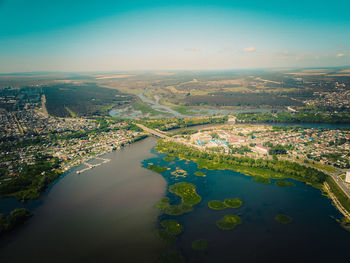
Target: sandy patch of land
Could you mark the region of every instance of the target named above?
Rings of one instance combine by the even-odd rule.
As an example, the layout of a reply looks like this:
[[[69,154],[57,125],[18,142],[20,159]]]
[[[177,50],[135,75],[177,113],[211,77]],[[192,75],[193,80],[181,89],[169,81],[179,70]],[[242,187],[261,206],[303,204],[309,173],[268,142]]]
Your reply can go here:
[[[117,74],[115,75],[99,75],[94,77],[97,79],[115,79],[126,78],[136,76],[132,74]]]

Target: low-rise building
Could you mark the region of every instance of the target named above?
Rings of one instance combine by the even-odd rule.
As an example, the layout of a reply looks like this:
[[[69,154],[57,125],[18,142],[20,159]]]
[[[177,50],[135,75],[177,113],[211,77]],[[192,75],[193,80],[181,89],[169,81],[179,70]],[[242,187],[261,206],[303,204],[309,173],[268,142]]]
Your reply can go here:
[[[345,182],[350,183],[350,171],[347,171],[346,173]]]

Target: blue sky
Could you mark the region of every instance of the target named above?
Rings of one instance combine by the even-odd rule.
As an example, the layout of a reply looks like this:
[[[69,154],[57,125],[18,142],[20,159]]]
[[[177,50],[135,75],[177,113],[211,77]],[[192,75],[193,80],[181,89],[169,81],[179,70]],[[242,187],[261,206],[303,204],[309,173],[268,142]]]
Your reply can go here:
[[[107,71],[130,70],[232,69],[274,67],[325,67],[350,65],[350,1],[320,1],[309,0],[261,1],[255,0],[245,1],[153,1],[69,0],[54,1],[34,0],[0,0],[0,72],[49,71]]]

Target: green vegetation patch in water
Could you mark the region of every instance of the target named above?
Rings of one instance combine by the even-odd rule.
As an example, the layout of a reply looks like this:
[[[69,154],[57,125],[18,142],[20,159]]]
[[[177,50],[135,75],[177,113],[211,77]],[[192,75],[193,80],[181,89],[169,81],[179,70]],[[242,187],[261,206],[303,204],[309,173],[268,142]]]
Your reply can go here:
[[[166,171],[167,169],[168,168],[156,165],[151,164],[149,165],[148,165],[147,169],[149,169],[153,171],[158,173],[162,173]]]
[[[201,171],[198,171],[194,173],[194,175],[204,177],[206,177],[206,174],[205,173]]]
[[[225,199],[224,201],[224,205],[225,203],[226,207],[231,208],[237,208],[241,207],[243,202],[241,202],[243,201],[237,198],[233,198],[235,199]]]
[[[169,192],[170,192],[179,196],[182,198],[181,204],[179,205],[170,205],[169,200],[170,202],[169,198],[165,197],[160,200],[157,204],[157,207],[162,210],[165,214],[172,215],[181,215],[185,213],[189,212],[193,210],[193,206],[197,204],[201,201],[201,197],[196,193],[196,189],[194,185],[190,183],[182,182],[169,186]]]
[[[271,183],[269,178],[267,178],[259,176],[254,176],[253,179],[253,181],[263,184],[269,184]]]
[[[176,177],[181,177],[185,178],[188,174],[186,171],[178,167],[177,167],[175,171],[171,172],[171,175],[174,175]]]
[[[280,187],[292,187],[297,186],[293,183],[288,181],[278,180],[280,181],[276,181],[275,184]]]
[[[201,198],[196,192],[196,188],[193,184],[184,182],[180,182],[170,186],[169,188],[169,192],[173,193],[181,197],[183,203],[191,205],[195,205],[201,202]]]
[[[209,202],[208,201],[208,206],[210,209],[217,210],[222,210],[227,208],[227,207],[224,202],[223,202],[219,200],[213,200]]]
[[[242,223],[241,219],[239,216],[233,215],[225,215],[225,216],[216,222],[217,227],[223,230],[230,230],[234,229],[234,228]]]
[[[171,219],[169,220],[165,220],[161,222],[161,227],[162,225],[163,229],[158,230],[158,234],[161,239],[169,243],[171,243],[175,242],[176,238],[176,236],[180,234],[183,230],[183,228],[179,222],[175,220]]]
[[[292,222],[292,218],[286,215],[283,214],[279,214],[275,216],[275,221],[277,221],[279,223],[284,224],[288,224]]]
[[[170,162],[175,160],[175,157],[171,156],[166,156],[168,157],[164,157],[163,160]]]
[[[18,225],[22,224],[32,216],[32,215],[29,211],[24,208],[17,208],[13,210],[12,210],[9,216],[6,216],[2,214],[0,214],[0,236],[3,234],[12,230]]]
[[[203,239],[199,239],[192,242],[192,249],[196,251],[203,251],[207,249],[208,247],[208,240]]]
[[[181,225],[177,220],[169,219],[170,220],[165,220],[161,222],[161,226],[165,228],[165,230],[171,234],[172,235],[179,235],[183,230],[182,226]]]

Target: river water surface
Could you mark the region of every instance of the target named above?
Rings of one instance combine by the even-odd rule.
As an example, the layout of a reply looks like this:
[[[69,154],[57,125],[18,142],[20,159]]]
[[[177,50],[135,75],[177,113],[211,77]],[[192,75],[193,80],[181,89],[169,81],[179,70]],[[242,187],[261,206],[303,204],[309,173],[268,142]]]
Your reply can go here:
[[[66,262],[154,262],[158,256],[161,244],[155,233],[156,224],[159,213],[155,206],[165,191],[166,182],[161,175],[152,172],[142,167],[141,162],[145,159],[154,156],[149,152],[157,140],[149,138],[121,150],[104,155],[110,162],[83,173],[75,174],[79,167],[73,169],[63,176],[50,188],[46,194],[37,201],[30,202],[26,205],[35,215],[23,226],[3,239],[0,244],[0,262]],[[0,203],[0,211],[9,210],[20,205],[13,199],[2,199]]]

